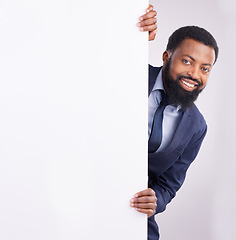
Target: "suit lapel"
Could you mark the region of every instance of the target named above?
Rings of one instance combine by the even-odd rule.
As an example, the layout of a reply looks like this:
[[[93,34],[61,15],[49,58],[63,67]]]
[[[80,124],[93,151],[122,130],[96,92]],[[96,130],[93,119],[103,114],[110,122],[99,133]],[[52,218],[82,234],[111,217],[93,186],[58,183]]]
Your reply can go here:
[[[173,151],[175,148],[178,152],[182,153],[184,149],[190,140],[192,136],[192,133],[191,128],[192,130],[191,121],[191,116],[190,111],[188,108],[183,114],[178,126],[175,132],[171,142],[167,148],[166,147],[165,151]]]
[[[172,150],[175,149],[180,152],[182,152],[184,148],[190,139],[192,135],[191,126],[191,109],[187,109],[183,114],[179,124],[175,132],[171,142],[167,148],[164,150],[168,152],[170,151],[174,151]],[[159,73],[161,69],[161,67],[154,67],[150,65],[149,66],[149,96],[154,86],[157,76]]]
[[[185,148],[191,139],[193,135],[192,122],[192,111],[195,111],[194,110],[190,108],[183,112],[181,119],[178,126],[177,127],[172,139],[170,143],[164,150],[154,153],[150,153],[148,154],[149,164],[149,176],[155,178],[157,177],[167,169],[171,166],[173,165],[173,164],[183,152]],[[154,85],[157,76],[161,68],[159,68],[149,67],[149,93],[150,93]]]
[[[191,130],[191,118],[188,111],[185,111],[182,116],[182,117],[173,137],[171,142],[168,146],[168,147],[161,151],[154,153],[149,153],[148,156],[148,161],[149,177],[153,178],[157,178],[170,167],[171,167],[183,152],[185,148],[191,139],[193,134]]]

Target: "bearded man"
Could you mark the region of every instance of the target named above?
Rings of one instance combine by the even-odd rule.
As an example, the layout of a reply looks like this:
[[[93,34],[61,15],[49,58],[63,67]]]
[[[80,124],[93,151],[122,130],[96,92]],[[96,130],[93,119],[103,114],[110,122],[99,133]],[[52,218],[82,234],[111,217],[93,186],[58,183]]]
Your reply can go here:
[[[155,221],[154,216],[166,209],[166,205],[175,197],[176,193],[183,184],[187,170],[197,155],[207,130],[207,126],[204,118],[194,103],[200,93],[206,86],[210,72],[218,57],[218,47],[214,38],[209,32],[202,28],[195,26],[187,26],[177,29],[170,37],[166,49],[163,54],[163,67],[157,67],[149,66],[149,87],[148,110],[148,132],[149,136],[148,149],[148,189],[142,191],[135,194],[131,201],[130,205],[138,211],[148,215],[148,240],[159,240],[159,235],[158,226]],[[150,40],[154,40],[157,29],[155,17],[156,13],[150,5],[145,15],[141,16],[138,25],[141,31],[149,31]]]

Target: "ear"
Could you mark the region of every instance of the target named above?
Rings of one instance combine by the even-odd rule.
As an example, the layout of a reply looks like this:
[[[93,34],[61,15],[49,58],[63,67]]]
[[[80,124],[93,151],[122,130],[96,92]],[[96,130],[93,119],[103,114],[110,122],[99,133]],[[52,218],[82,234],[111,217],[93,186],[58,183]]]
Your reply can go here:
[[[162,58],[163,60],[163,65],[167,65],[166,64],[170,56],[170,52],[166,50],[163,54]]]

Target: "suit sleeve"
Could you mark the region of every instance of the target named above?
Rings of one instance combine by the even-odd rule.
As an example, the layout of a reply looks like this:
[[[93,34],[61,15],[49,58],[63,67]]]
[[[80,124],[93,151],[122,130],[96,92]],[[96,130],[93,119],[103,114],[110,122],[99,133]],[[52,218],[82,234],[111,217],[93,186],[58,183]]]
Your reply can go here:
[[[175,197],[176,193],[182,185],[185,179],[186,173],[190,165],[196,157],[198,153],[203,140],[206,134],[207,127],[205,127],[204,131],[200,131],[197,135],[197,132],[192,138],[189,143],[186,147],[183,152],[174,163],[171,167],[170,167],[163,173],[155,179],[152,179],[152,181],[149,181],[149,187],[153,189],[156,193],[157,200],[157,204],[156,213],[162,212],[166,209],[166,205]]]

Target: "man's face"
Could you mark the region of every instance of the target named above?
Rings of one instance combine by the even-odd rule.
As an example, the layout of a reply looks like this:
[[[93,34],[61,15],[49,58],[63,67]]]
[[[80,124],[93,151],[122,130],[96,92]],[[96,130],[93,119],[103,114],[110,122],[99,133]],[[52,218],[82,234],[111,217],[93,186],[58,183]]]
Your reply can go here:
[[[176,105],[180,105],[184,108],[189,107],[197,98],[199,93],[203,90],[207,83],[208,78],[215,59],[215,54],[214,49],[199,42],[192,39],[185,39],[176,50],[172,53],[166,51],[163,55],[163,59],[164,63],[163,68],[164,85],[171,104]]]

